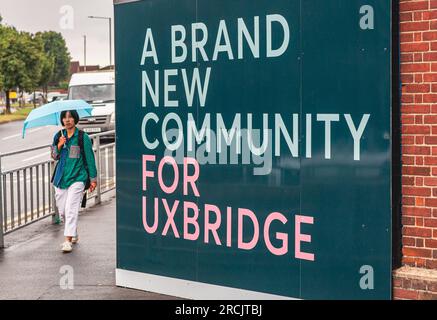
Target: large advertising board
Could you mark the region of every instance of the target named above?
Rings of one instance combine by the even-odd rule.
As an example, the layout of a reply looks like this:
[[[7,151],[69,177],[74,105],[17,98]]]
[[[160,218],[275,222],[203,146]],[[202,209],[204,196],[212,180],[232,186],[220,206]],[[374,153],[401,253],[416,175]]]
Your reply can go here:
[[[230,298],[247,297],[321,299],[390,299],[391,292],[391,0],[143,0],[139,1],[115,1],[117,181],[117,284],[192,298]]]

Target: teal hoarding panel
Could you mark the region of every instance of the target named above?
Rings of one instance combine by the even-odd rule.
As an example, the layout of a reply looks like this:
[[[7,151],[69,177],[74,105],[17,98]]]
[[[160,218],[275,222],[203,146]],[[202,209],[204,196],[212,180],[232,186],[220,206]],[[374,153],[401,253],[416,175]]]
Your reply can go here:
[[[391,1],[301,0],[250,1],[246,0],[144,0],[115,6],[116,53],[117,207],[117,268],[162,276],[305,299],[329,298],[386,299],[391,298],[391,74]]]

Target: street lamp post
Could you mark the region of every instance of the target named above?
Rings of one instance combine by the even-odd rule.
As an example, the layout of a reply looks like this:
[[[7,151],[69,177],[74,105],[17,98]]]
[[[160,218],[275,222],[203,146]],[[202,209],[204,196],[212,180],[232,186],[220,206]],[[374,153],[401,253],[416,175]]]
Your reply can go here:
[[[88,16],[88,18],[95,19],[103,19],[108,20],[109,24],[109,50],[110,60],[109,67],[111,70],[112,66],[112,18],[110,17],[91,16]]]
[[[83,35],[84,41],[84,71],[87,71],[87,67],[86,56],[86,35]]]

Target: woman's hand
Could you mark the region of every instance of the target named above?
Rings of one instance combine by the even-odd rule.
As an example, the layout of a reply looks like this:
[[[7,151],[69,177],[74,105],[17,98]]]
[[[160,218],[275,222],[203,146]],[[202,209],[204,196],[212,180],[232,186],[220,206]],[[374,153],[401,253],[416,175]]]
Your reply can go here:
[[[98,182],[95,181],[91,182],[89,190],[91,193],[94,191],[97,185],[97,183]]]
[[[61,136],[59,139],[58,144],[58,150],[61,150],[62,146],[66,143],[66,138],[65,136]]]

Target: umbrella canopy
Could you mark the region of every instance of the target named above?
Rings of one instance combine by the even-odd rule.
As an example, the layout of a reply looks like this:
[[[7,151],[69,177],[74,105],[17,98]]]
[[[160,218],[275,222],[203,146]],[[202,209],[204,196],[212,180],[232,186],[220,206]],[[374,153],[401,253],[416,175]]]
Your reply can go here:
[[[31,111],[24,122],[22,136],[23,139],[25,134],[26,129],[43,126],[50,125],[62,125],[60,119],[60,115],[62,111],[76,110],[80,118],[90,116],[93,108],[92,106],[83,100],[60,100],[62,101],[57,101],[46,104]]]

